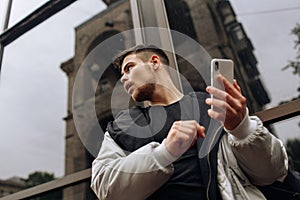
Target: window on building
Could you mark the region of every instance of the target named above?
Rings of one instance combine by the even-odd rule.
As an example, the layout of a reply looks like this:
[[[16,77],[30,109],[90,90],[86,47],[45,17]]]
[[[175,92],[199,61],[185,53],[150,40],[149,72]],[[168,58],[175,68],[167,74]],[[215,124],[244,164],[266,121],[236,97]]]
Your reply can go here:
[[[195,30],[193,21],[191,16],[190,9],[186,1],[184,0],[164,0],[166,8],[169,25],[172,30],[175,30],[187,35],[192,38],[196,40],[197,40],[197,36]]]
[[[225,26],[227,26],[231,24],[232,23],[236,22],[236,16],[234,10],[233,10],[229,1],[218,1],[217,4],[217,8],[222,18],[222,20]]]
[[[258,78],[254,79],[252,79],[249,81],[249,85],[251,90],[254,97],[261,106],[266,105],[264,104],[270,103],[270,100],[266,91],[265,90],[263,85],[260,79]]]
[[[238,41],[239,41],[245,38],[244,32],[243,31],[241,27],[242,26],[237,26],[232,29],[232,30],[234,34],[235,39]]]
[[[104,78],[99,81],[100,83],[99,84],[101,88],[101,91],[104,92],[108,91],[112,89],[112,85],[111,85],[109,80],[106,78]]]
[[[97,87],[96,94],[97,95],[107,91],[111,90],[116,83],[120,77],[119,71],[115,69],[112,65],[107,66],[103,66],[103,63],[109,63],[116,54],[121,50],[125,48],[125,40],[122,34],[118,31],[114,30],[109,30],[111,31],[106,31],[101,34],[97,37],[95,39],[92,43],[88,49],[88,54],[90,51],[91,55],[88,57],[92,58],[88,68],[93,79],[91,84],[95,87]],[[117,44],[107,44],[102,42],[110,37],[114,37],[113,41]],[[111,47],[111,46],[118,47],[117,49]],[[97,45],[102,44],[99,46]]]

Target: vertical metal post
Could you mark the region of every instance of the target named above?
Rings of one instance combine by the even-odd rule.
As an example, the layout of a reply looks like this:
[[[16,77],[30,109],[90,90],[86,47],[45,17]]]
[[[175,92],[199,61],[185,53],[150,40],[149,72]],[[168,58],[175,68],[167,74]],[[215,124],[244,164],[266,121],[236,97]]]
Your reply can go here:
[[[3,32],[6,28],[7,29],[9,22],[10,15],[11,11],[12,4],[12,0],[8,0],[7,8],[6,13],[5,19],[2,30]]]
[[[12,4],[12,0],[8,0],[7,8],[6,13],[5,20],[2,28],[2,32],[3,32],[7,29],[9,22],[10,15],[11,11]],[[1,70],[2,62],[4,51],[4,45],[0,43],[0,73],[1,75]]]
[[[167,29],[167,31],[160,31],[160,37],[164,39],[161,40],[163,49],[170,49],[171,51],[169,57],[170,55],[170,63],[175,70],[176,71],[175,78],[173,75],[172,78],[174,83],[178,89],[182,92],[184,92],[181,80],[180,75],[178,64],[176,59],[174,46],[172,37],[169,24],[167,13],[165,5],[164,0],[156,1],[158,0],[153,0],[154,7],[155,11],[154,15],[155,14],[158,27],[161,27]]]
[[[2,60],[3,56],[4,48],[2,44],[0,42],[0,75],[1,73]]]
[[[142,31],[140,28],[142,28],[142,26],[140,16],[140,11],[137,0],[130,0],[131,13],[132,15],[134,29],[135,39],[136,44],[141,44],[145,42],[144,39]]]
[[[170,30],[169,27],[168,19],[165,7],[164,0],[130,0],[130,4],[134,28],[135,38],[136,44],[147,43],[152,42],[153,37],[148,37],[147,33],[144,32],[142,28],[151,27],[163,28],[165,30]],[[177,74],[170,73],[172,79],[175,85],[179,90],[183,92],[183,90],[177,63],[175,55],[171,32],[169,31],[158,30],[155,40],[159,40],[163,49],[168,49],[172,52],[167,52],[170,62],[170,67],[174,68]]]

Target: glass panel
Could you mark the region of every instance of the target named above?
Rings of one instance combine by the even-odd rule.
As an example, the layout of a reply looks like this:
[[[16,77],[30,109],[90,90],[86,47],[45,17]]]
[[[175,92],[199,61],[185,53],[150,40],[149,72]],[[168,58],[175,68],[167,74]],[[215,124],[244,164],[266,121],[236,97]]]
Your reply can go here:
[[[123,33],[123,31],[133,28],[133,24],[128,1],[119,2],[105,12],[98,14],[107,7],[100,0],[80,0],[70,6],[27,33],[5,48],[1,74],[0,110],[1,130],[0,152],[4,152],[1,163],[0,178],[6,180],[15,176],[27,178],[28,174],[37,171],[48,171],[58,177],[90,167],[92,162],[100,147],[101,136],[98,131],[99,121],[101,129],[105,130],[107,123],[112,119],[111,106],[112,93],[111,88],[116,88],[120,74],[111,66],[104,66],[100,63],[121,49],[132,46],[134,38]],[[223,44],[224,34],[211,13],[211,7],[201,1],[165,0],[169,24],[171,28],[198,41],[209,51],[210,55],[218,57],[226,56],[230,57],[232,52]],[[177,54],[177,61],[181,73],[188,81],[183,80],[183,84],[191,84],[194,90],[203,90],[209,82],[209,64],[210,58],[208,54],[197,54],[197,48],[188,45],[186,41],[180,40],[172,33],[175,51],[187,50],[183,48],[188,46],[188,55]],[[93,58],[84,71],[86,78],[81,83],[81,92],[78,98],[82,104],[75,105],[79,108],[96,96],[94,108],[97,112],[98,122],[85,124],[83,128],[87,134],[81,139],[73,122],[72,92],[76,71],[89,55]],[[12,11],[11,26],[47,1],[29,2],[14,1]],[[89,189],[89,182],[77,187],[67,190],[67,196],[85,195],[85,199],[94,199],[93,195]],[[153,18],[149,8],[156,8],[149,0],[139,0],[145,3],[141,9],[147,26],[161,23]],[[115,35],[119,35],[116,44],[120,49],[115,49],[108,45],[100,51],[92,51],[100,44]],[[199,68],[204,69],[200,74],[194,64],[195,60],[204,64]],[[95,93],[85,90],[87,88],[98,88]],[[263,104],[267,102],[267,97],[257,102]],[[5,7],[5,1],[1,1],[0,8]],[[255,99],[251,99],[251,103],[257,103]],[[192,3],[198,2],[197,7]],[[76,116],[86,118],[90,116]],[[85,148],[88,143],[90,149]],[[0,194],[5,192],[0,189]],[[257,83],[261,87],[261,82]]]

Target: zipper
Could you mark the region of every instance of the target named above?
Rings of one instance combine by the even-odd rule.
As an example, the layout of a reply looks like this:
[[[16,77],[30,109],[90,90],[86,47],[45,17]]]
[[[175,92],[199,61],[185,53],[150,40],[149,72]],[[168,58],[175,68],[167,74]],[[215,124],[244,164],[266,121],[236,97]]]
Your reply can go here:
[[[215,139],[218,134],[218,133],[222,127],[221,125],[215,132],[215,133],[209,147],[209,151],[207,155],[207,159],[209,170],[209,179],[207,187],[206,194],[207,200],[211,199],[209,197],[209,193],[210,187],[212,180],[212,172],[210,160],[209,157],[210,159],[210,155],[212,144],[214,143]]]

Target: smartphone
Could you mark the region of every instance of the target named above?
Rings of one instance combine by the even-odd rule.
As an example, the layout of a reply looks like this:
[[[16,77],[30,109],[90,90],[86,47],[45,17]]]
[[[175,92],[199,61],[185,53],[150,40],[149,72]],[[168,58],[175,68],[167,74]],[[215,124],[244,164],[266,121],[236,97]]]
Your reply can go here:
[[[232,84],[233,84],[234,68],[234,64],[232,60],[228,59],[220,59],[216,58],[211,60],[211,86],[215,87],[224,91],[225,90],[224,87],[223,83],[220,82],[217,78],[218,75],[221,74]],[[212,98],[214,98],[213,96],[212,94]]]

